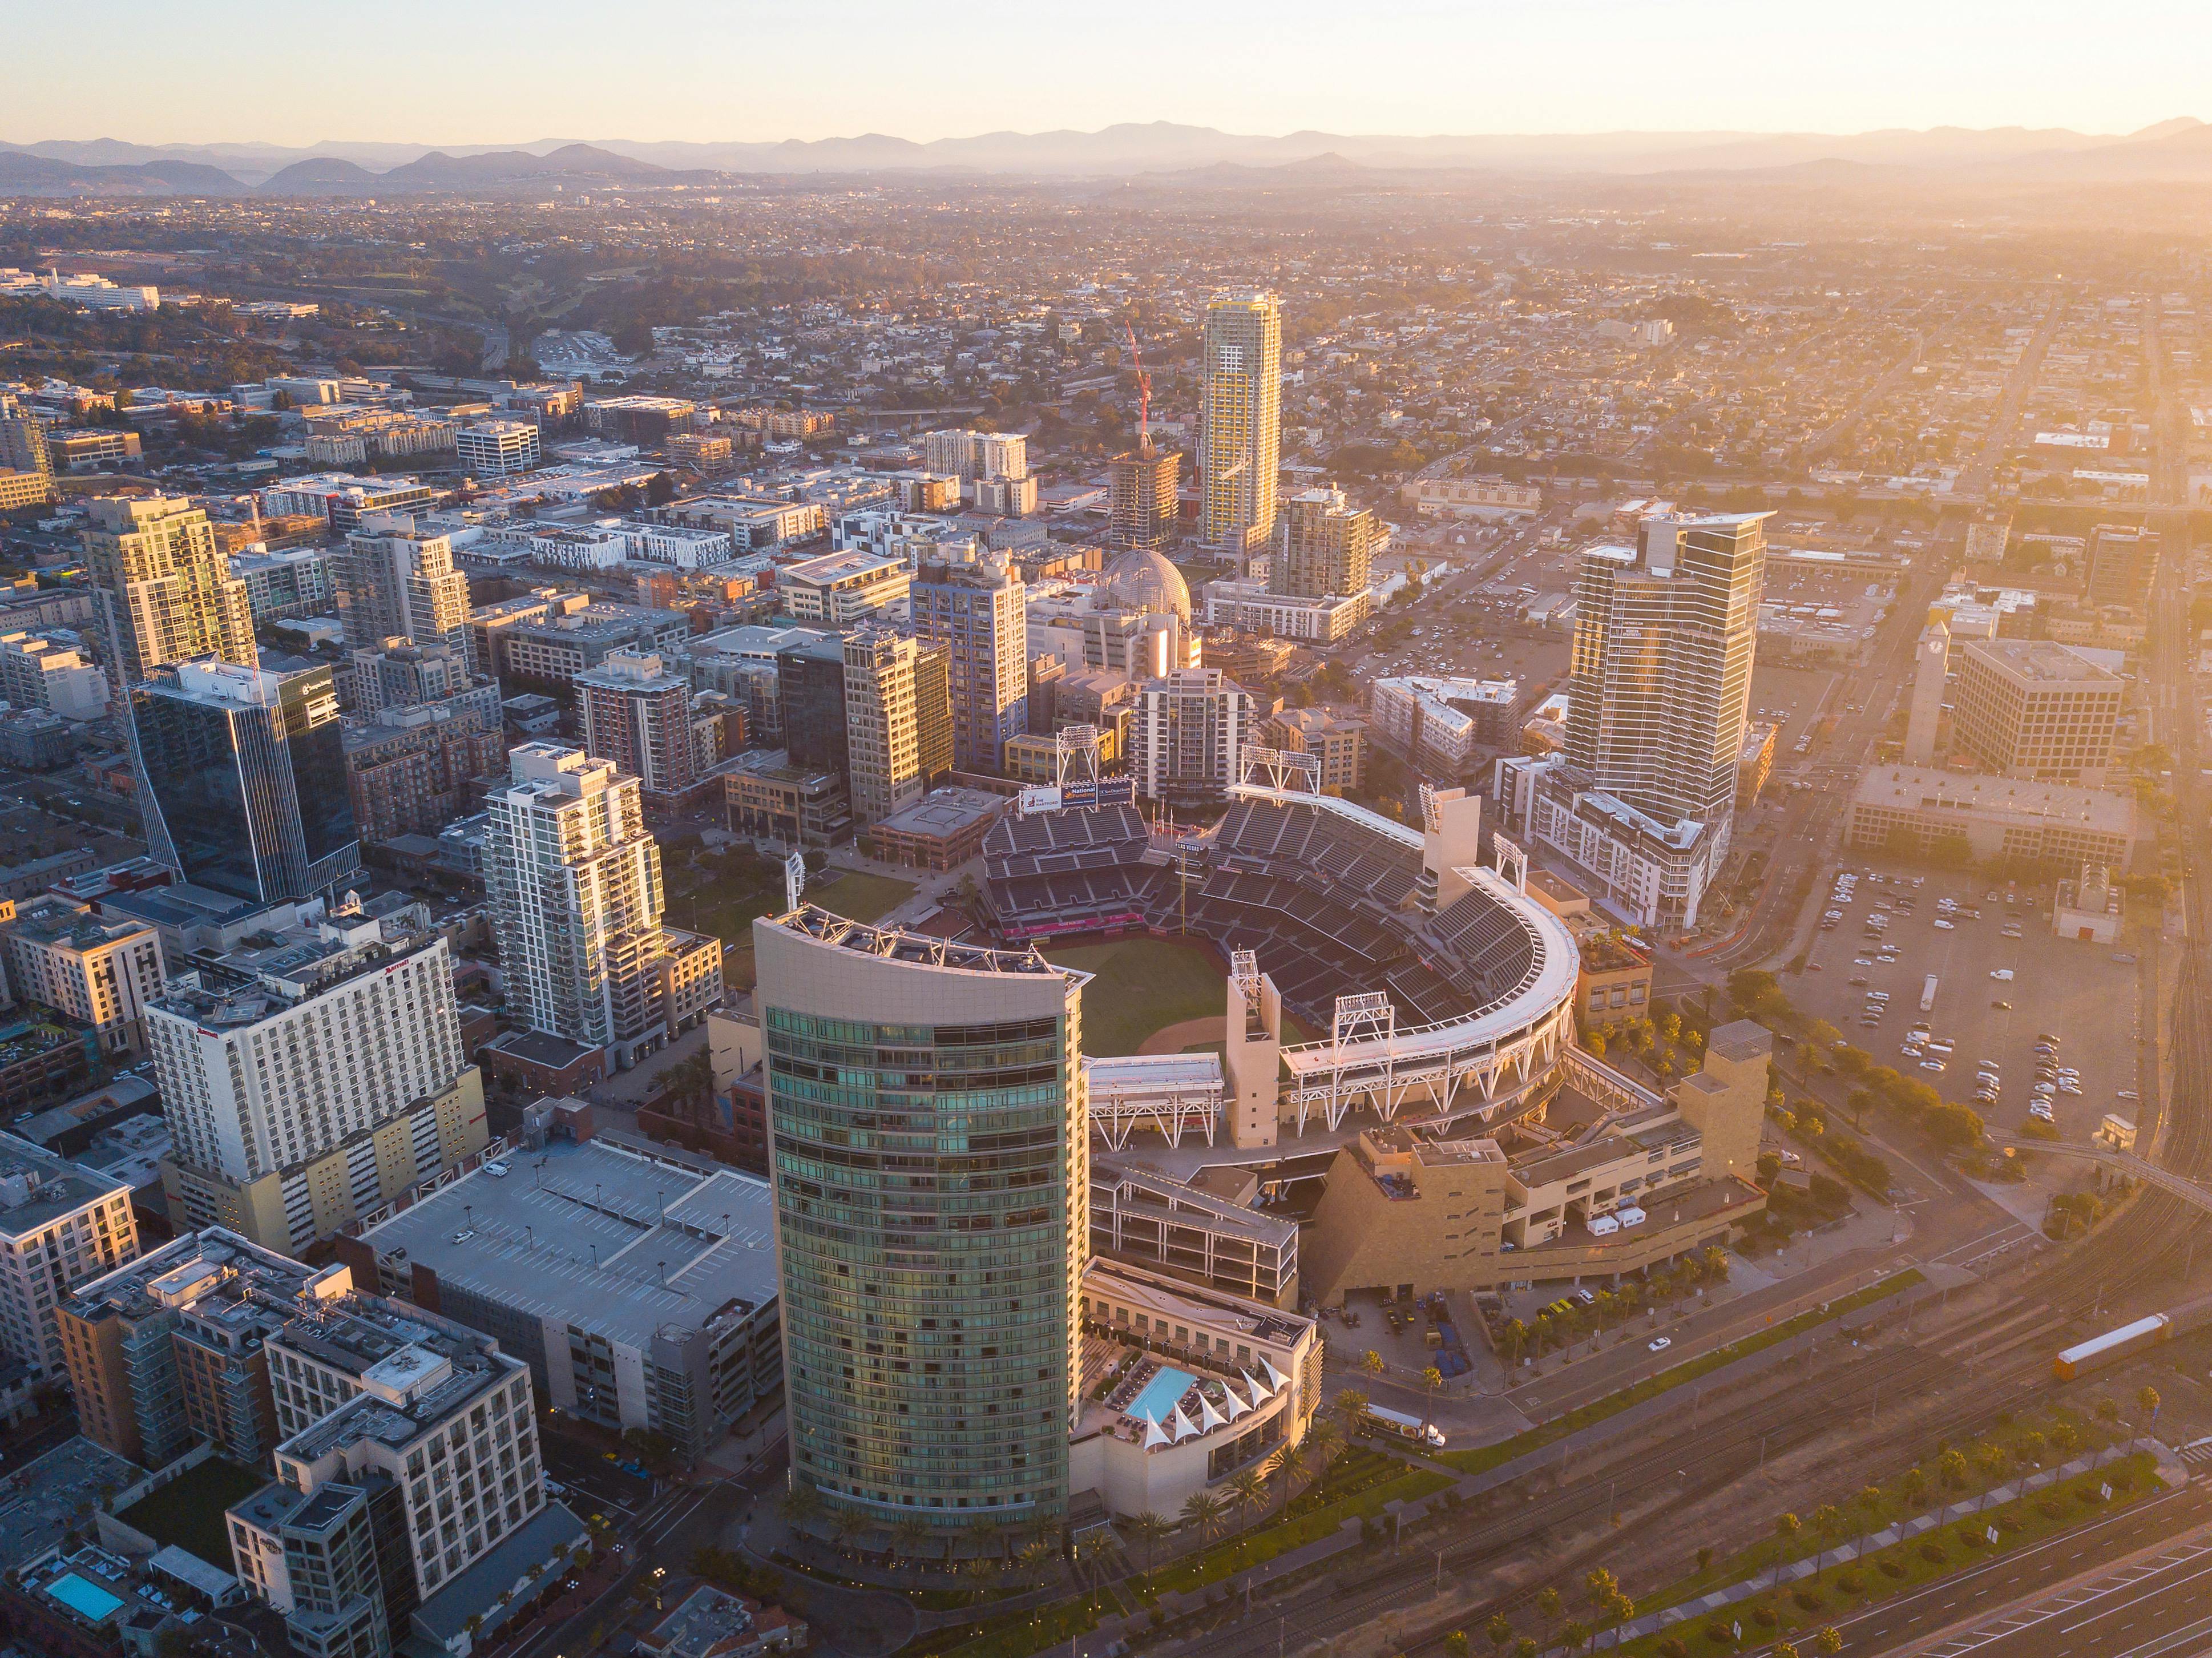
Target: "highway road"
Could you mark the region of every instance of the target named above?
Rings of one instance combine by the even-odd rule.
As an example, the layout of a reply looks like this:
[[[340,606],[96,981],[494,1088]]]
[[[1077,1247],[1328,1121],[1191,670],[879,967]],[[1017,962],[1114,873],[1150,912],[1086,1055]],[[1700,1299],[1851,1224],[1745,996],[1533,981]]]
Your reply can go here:
[[[2212,1630],[2212,1545],[2203,1533],[2212,1515],[2212,1492],[2194,1485],[1957,1574],[1839,1624],[1845,1654],[1862,1658],[1888,1655],[1921,1658],[2122,1658],[2122,1655],[2171,1652],[2174,1658],[2194,1658],[2212,1643],[2212,1633],[2177,1649],[2144,1644],[2156,1630]]]

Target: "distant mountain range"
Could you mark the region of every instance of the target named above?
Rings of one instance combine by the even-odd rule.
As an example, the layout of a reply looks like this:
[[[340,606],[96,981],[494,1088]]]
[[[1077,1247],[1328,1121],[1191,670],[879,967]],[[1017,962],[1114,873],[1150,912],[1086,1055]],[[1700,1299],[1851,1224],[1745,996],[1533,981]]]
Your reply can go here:
[[[1215,175],[1214,169],[1293,168],[1319,178],[1449,169],[1522,175],[1735,173],[1844,163],[1867,169],[2029,183],[2212,182],[2212,125],[2185,117],[2117,137],[2056,129],[1888,129],[1851,135],[1703,132],[1407,137],[1302,132],[1274,137],[1165,123],[1115,125],[1095,132],[993,133],[924,143],[880,134],[781,143],[540,142],[507,149],[430,149],[411,144],[331,143],[298,149],[271,145],[144,146],[109,139],[0,145],[0,195],[319,195],[516,191],[557,185],[593,187],[703,182],[730,174],[918,173],[1079,177]]]

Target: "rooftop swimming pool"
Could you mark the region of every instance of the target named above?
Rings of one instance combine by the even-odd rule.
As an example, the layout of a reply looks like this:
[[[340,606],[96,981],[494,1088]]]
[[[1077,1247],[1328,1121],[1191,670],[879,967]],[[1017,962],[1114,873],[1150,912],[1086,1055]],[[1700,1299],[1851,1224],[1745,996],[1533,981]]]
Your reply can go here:
[[[122,1606],[120,1599],[74,1573],[68,1573],[46,1586],[45,1592],[68,1607],[95,1623],[106,1618]]]
[[[1157,1423],[1164,1422],[1196,1378],[1190,1373],[1172,1368],[1164,1368],[1150,1380],[1128,1408],[1128,1415]]]

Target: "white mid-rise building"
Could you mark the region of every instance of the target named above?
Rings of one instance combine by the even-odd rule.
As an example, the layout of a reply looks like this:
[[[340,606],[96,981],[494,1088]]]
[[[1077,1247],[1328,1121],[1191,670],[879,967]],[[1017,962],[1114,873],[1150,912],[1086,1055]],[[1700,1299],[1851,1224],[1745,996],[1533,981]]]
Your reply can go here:
[[[511,785],[491,794],[484,853],[485,880],[511,1009],[526,1027],[610,1052],[617,1066],[627,1066],[665,1039],[665,972],[672,942],[662,926],[664,897],[658,844],[644,827],[640,779],[620,773],[614,762],[554,742],[539,741],[511,751]]]
[[[495,420],[462,427],[453,436],[459,465],[478,478],[495,478],[516,475],[533,469],[540,463],[540,435],[536,422],[511,420]]]
[[[480,1076],[463,1054],[449,952],[444,937],[353,911],[333,913],[307,927],[248,943],[175,978],[147,1012],[149,1037],[173,1145],[162,1172],[173,1213],[182,1226],[224,1225],[266,1247],[294,1251],[374,1212],[402,1193],[482,1150],[487,1139]]]
[[[143,1050],[145,1009],[161,993],[166,975],[160,939],[152,926],[123,918],[103,918],[82,905],[48,896],[28,901],[20,908],[0,900],[0,909],[13,910],[13,920],[0,922],[0,953],[4,953],[9,987],[16,1000],[40,1003],[95,1029],[106,1052],[117,1053]]]
[[[1180,669],[1141,688],[1131,732],[1129,768],[1141,798],[1175,805],[1206,806],[1226,801],[1230,786],[1237,780],[1241,754],[1258,719],[1255,699],[1216,669]]]
[[[105,671],[85,657],[81,646],[72,640],[70,643],[19,631],[0,636],[0,696],[15,708],[46,709],[65,719],[80,721],[98,719],[106,712],[110,689]]]

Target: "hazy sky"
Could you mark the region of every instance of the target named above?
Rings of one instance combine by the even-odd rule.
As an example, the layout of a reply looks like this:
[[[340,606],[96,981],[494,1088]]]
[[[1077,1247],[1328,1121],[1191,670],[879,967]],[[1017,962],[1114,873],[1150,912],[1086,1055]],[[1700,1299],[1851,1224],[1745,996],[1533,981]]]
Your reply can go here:
[[[543,138],[770,139],[884,132],[915,139],[1164,119],[1248,132],[1453,133],[1684,130],[1852,131],[1886,126],[2049,125],[2117,133],[2179,115],[2212,115],[2212,8],[2201,0],[1188,0],[1187,3],[878,0],[160,0],[12,6],[9,50],[0,70],[0,141],[109,137],[145,142],[385,140],[473,145]]]

